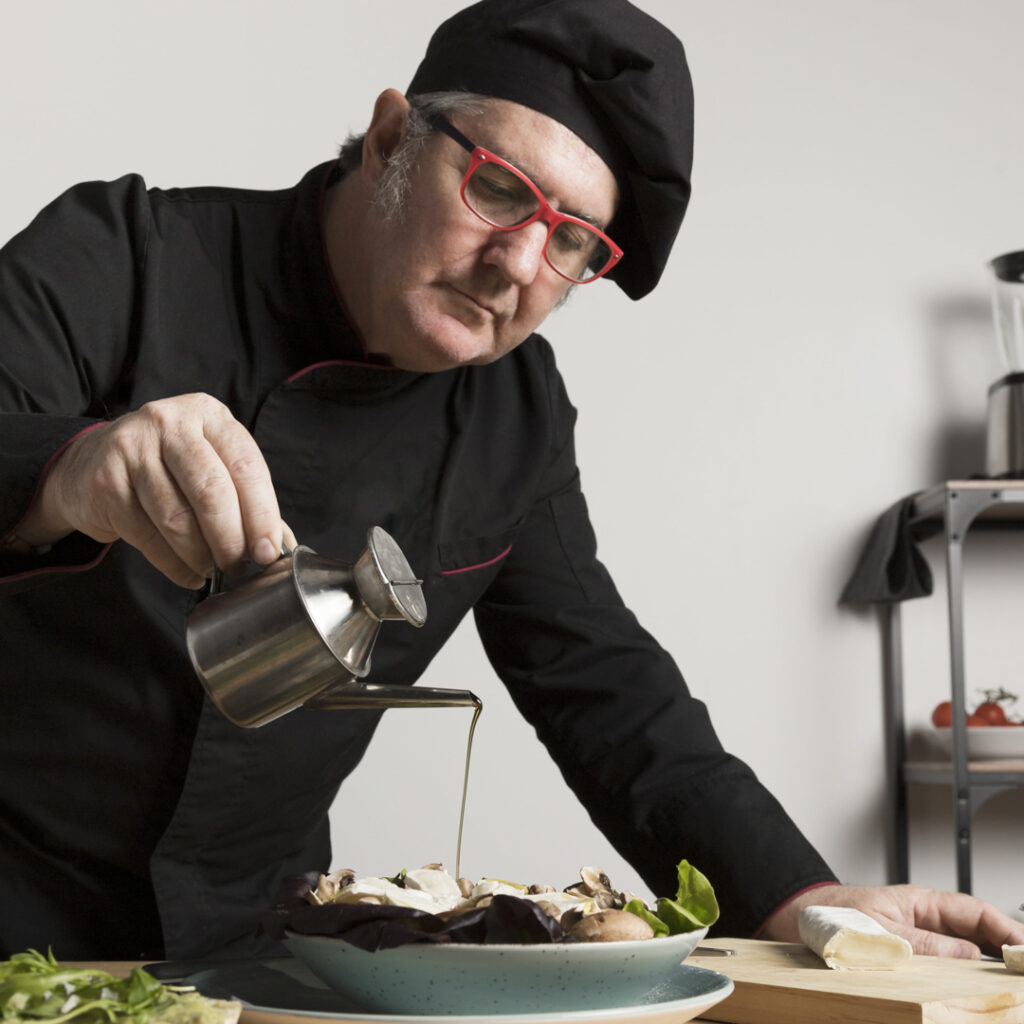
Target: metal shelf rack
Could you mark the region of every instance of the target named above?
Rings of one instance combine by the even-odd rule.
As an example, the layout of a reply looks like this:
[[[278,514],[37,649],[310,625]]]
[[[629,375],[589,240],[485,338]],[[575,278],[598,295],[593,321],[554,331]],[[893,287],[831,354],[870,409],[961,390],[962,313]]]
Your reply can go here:
[[[892,854],[890,872],[893,882],[909,882],[907,785],[913,783],[950,785],[953,794],[957,885],[958,891],[971,893],[971,820],[982,803],[997,793],[1024,784],[1024,759],[1001,761],[969,761],[967,757],[965,662],[963,627],[963,547],[968,531],[974,528],[1012,527],[1024,529],[1024,480],[950,480],[924,491],[914,499],[910,520],[911,531],[940,519],[946,559],[951,692],[953,712],[951,758],[944,761],[908,761],[903,701],[902,628],[900,603],[895,601],[882,606],[889,779],[892,813]]]

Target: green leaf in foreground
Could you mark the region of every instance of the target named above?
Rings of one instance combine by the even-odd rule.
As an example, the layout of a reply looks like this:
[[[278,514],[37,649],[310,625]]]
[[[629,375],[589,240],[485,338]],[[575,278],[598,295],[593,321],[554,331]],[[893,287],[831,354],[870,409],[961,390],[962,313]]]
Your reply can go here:
[[[34,949],[0,962],[0,1021],[46,1024],[130,1024],[194,1024],[198,1022],[216,1024],[224,1019],[224,1014],[188,987],[165,986],[142,969],[136,967],[128,978],[119,978],[101,969],[61,967],[51,951],[45,956]]]
[[[671,934],[690,931],[712,925],[719,918],[719,907],[711,884],[699,870],[684,860],[676,866],[679,884],[675,901],[664,897],[657,900],[657,914],[668,925]]]
[[[677,866],[678,887],[675,899],[664,897],[657,899],[655,914],[651,912],[640,900],[630,901],[624,909],[645,919],[654,929],[656,937],[689,932],[712,925],[719,918],[719,907],[712,887],[706,876],[683,859]]]

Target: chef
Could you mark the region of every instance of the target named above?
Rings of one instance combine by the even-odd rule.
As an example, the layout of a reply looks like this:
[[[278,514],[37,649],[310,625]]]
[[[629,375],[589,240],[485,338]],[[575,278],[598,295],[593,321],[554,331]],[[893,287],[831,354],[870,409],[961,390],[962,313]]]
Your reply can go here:
[[[845,888],[747,766],[725,751],[671,659],[625,607],[598,557],[573,449],[574,411],[540,324],[571,289],[616,285],[637,300],[655,288],[689,201],[693,97],[683,47],[669,31],[625,0],[483,0],[440,26],[407,90],[381,93],[365,133],[285,190],[151,189],[137,175],[75,186],[54,201],[0,254],[0,624],[4,711],[0,719],[0,955],[51,945],[63,959],[240,956],[272,950],[255,925],[285,875],[330,867],[328,813],[339,786],[371,742],[377,714],[295,712],[255,731],[233,726],[205,700],[185,651],[184,624],[215,566],[236,574],[273,561],[287,541],[339,556],[357,553],[374,523],[395,537],[423,580],[430,612],[425,628],[383,632],[374,653],[374,681],[413,685],[468,611],[499,676],[598,825],[656,893],[674,892],[676,863],[685,856],[713,880],[723,909],[718,931],[795,940],[797,910],[808,901],[857,905],[912,940],[919,951],[965,955],[1024,938],[1024,928],[974,898],[907,887]]]

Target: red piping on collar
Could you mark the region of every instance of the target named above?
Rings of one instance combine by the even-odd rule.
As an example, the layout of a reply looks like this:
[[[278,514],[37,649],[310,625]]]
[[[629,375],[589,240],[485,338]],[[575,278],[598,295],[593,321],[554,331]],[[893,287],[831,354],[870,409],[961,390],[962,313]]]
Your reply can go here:
[[[313,371],[324,367],[337,366],[349,366],[364,369],[369,369],[393,372],[405,372],[396,367],[381,363],[344,359],[324,360],[302,368],[286,378],[285,383],[291,383]]]

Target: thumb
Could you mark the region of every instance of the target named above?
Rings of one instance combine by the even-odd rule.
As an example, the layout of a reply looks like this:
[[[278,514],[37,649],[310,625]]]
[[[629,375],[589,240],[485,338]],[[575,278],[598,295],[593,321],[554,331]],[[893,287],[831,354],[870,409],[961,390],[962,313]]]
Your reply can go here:
[[[286,522],[283,522],[283,542],[290,550],[294,550],[298,545],[297,539],[294,533],[290,527]]]

